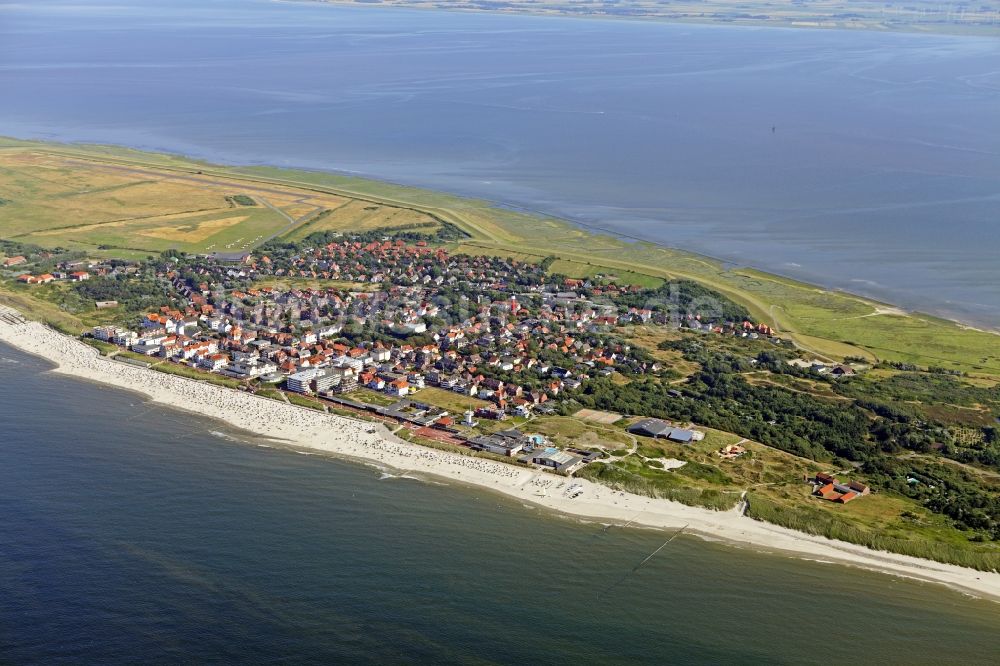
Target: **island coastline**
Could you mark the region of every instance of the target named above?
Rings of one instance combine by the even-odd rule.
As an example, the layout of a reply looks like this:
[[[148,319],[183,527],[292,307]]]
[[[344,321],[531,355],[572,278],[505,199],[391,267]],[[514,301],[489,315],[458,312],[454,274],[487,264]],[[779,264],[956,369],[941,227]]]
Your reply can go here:
[[[0,341],[55,364],[53,372],[138,392],[158,403],[218,420],[228,425],[275,440],[275,445],[334,457],[396,471],[423,482],[422,476],[489,490],[568,517],[613,525],[682,531],[707,539],[801,559],[848,565],[910,579],[942,584],[973,597],[1000,601],[1000,575],[893,553],[872,551],[861,546],[805,534],[740,515],[738,511],[721,512],[625,493],[582,479],[572,479],[529,468],[424,447],[398,439],[383,426],[311,410],[265,398],[104,358],[94,349],[73,338],[32,320],[17,325],[4,320],[0,325]],[[584,492],[574,499],[564,491],[573,483]],[[21,317],[13,308],[3,308],[6,314]]]

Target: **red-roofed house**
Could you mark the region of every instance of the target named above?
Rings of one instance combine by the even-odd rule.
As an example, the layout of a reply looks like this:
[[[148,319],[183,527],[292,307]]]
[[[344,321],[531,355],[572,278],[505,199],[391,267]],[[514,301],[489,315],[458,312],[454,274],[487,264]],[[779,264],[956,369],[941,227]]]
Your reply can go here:
[[[398,379],[391,382],[387,385],[385,391],[393,395],[405,396],[409,393],[409,383],[404,379]]]

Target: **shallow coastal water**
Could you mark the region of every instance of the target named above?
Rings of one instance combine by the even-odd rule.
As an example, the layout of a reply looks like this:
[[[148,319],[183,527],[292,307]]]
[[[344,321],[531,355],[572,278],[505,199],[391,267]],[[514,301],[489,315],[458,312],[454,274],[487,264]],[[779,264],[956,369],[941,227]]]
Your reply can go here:
[[[842,567],[767,555],[679,536],[637,571],[635,567],[670,535],[656,531],[610,529],[555,517],[482,491],[386,476],[377,469],[276,449],[215,422],[147,403],[136,395],[45,372],[46,362],[0,345],[0,662],[143,663],[280,660],[308,662],[565,663],[828,663],[815,645],[849,646],[854,659],[863,663],[991,663],[1000,649],[1000,606],[929,585]]]
[[[100,4],[71,1],[0,4],[0,135],[106,142],[186,153],[224,161],[345,170],[478,196],[561,214],[610,230],[705,253],[987,325],[1000,326],[1000,243],[996,215],[1000,202],[1000,43],[996,39],[857,32],[767,29],[352,8],[251,0],[117,0]]]

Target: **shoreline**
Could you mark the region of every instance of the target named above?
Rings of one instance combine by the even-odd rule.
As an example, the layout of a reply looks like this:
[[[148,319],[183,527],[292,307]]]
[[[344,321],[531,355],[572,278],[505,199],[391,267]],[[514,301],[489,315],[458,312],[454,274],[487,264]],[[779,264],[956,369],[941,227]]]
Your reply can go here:
[[[101,357],[96,349],[30,319],[17,325],[0,320],[0,341],[55,364],[53,372],[141,393],[157,403],[215,419],[241,430],[274,440],[274,447],[322,453],[366,465],[390,469],[425,483],[439,479],[494,492],[567,517],[622,526],[675,530],[764,552],[820,562],[843,564],[915,580],[941,584],[972,597],[1000,601],[1000,575],[878,550],[802,533],[742,516],[735,510],[720,512],[622,492],[586,480],[563,477],[542,471],[420,446],[395,437],[382,425],[321,412],[262,397]],[[581,495],[571,500],[567,491],[571,485],[583,490]],[[2,305],[0,312],[21,313]]]
[[[803,16],[784,20],[735,17],[724,19],[689,16],[637,15],[619,14],[575,14],[564,10],[546,11],[533,10],[528,6],[509,9],[498,9],[474,7],[408,6],[379,2],[363,3],[356,0],[271,0],[277,3],[315,5],[330,5],[349,8],[363,8],[372,7],[410,11],[462,13],[483,15],[524,16],[547,19],[569,19],[585,21],[625,21],[637,23],[661,23],[693,27],[723,27],[792,30],[836,30],[850,32],[870,32],[892,34],[909,34],[950,37],[990,37],[995,34],[990,27],[980,23],[968,24],[969,30],[948,30],[949,26],[964,27],[959,24],[922,24],[918,22],[903,22],[896,24],[873,23],[875,15],[860,19],[859,24],[836,24],[834,14],[818,17]],[[976,32],[975,28],[982,28],[983,32]]]

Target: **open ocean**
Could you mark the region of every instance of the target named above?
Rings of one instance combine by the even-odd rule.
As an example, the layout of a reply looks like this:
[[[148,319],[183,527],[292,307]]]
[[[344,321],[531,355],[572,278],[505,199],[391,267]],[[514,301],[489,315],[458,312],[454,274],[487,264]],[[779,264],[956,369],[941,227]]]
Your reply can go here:
[[[262,442],[214,422],[146,402],[136,394],[46,372],[47,362],[0,345],[0,664],[234,663],[689,664],[829,664],[831,654],[855,663],[995,664],[1000,650],[1000,604],[965,597],[946,588],[838,566],[791,559],[680,536],[637,570],[632,570],[670,535],[660,531],[610,529],[550,515],[480,490],[385,477],[379,469],[261,446]]]
[[[113,143],[240,163],[263,163],[345,171],[486,198],[566,216],[598,227],[861,293],[902,305],[1000,328],[1000,39],[868,32],[799,30],[394,10],[255,0],[37,0],[0,3],[0,135]]]

